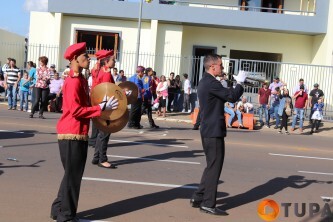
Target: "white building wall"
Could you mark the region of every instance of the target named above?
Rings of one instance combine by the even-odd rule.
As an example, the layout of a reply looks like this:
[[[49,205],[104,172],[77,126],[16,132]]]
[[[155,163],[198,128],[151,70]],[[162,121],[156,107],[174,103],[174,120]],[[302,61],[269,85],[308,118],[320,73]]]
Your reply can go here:
[[[259,52],[276,53],[282,54],[282,62],[301,63],[310,64],[312,61],[312,53],[313,37],[311,36],[291,34],[276,33],[253,31],[236,30],[216,28],[209,28],[189,26],[184,26],[183,38],[182,55],[193,55],[193,45],[204,46],[217,47],[217,53],[229,56],[230,54],[230,50],[238,50]],[[222,46],[226,46],[226,48],[222,48]]]

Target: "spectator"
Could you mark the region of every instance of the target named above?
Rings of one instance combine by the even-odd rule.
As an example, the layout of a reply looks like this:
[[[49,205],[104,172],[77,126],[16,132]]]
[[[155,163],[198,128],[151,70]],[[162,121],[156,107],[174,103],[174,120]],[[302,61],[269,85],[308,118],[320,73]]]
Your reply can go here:
[[[235,116],[236,113],[237,117],[239,123],[239,127],[241,128],[243,127],[242,120],[242,114],[240,110],[238,109],[237,108],[234,103],[229,102],[228,101],[225,105],[224,111],[230,115],[230,118],[228,120],[227,127],[231,128],[233,126],[231,125],[233,120]]]
[[[2,67],[2,71],[3,75],[5,75],[6,69],[10,68],[10,64],[11,58],[9,57],[8,56],[7,61]]]
[[[5,70],[5,89],[7,89],[8,101],[8,110],[16,110],[17,108],[17,88],[21,78],[20,73],[21,72],[19,68],[17,67],[16,66],[16,60],[12,58],[10,62],[10,67]]]
[[[68,65],[67,64],[66,68],[62,74],[62,79],[66,80],[65,79],[69,76],[70,69],[70,66]]]
[[[50,67],[50,80],[53,80],[54,78],[55,73],[57,72],[55,68],[56,68],[55,64],[51,64]]]
[[[191,113],[189,112],[191,112],[190,105],[190,96],[192,91],[191,84],[190,80],[188,78],[188,74],[184,73],[186,74],[183,74],[184,80],[185,78],[183,87],[184,93],[183,111],[182,109],[183,114],[185,112]]]
[[[5,86],[4,77],[2,73],[0,73],[0,93],[2,93],[6,91],[5,88]]]
[[[282,81],[280,81],[279,77],[275,76],[272,83],[269,86],[270,91],[271,89],[271,94],[272,96],[278,93],[276,90],[276,89],[278,86],[280,90],[281,89],[286,86],[288,85]]]
[[[143,87],[142,77],[143,77],[145,69],[143,66],[138,66],[136,72],[137,73],[128,80],[136,84],[138,88],[138,96],[137,101],[133,104],[131,106],[130,115],[128,125],[129,129],[130,128],[140,129],[144,127],[139,123],[141,122],[142,96],[145,91]]]
[[[176,75],[175,80],[175,84],[176,86],[175,90],[173,106],[173,110],[174,112],[178,112],[180,111],[179,108],[179,98],[181,94],[181,91],[182,83],[180,79],[180,75]]]
[[[152,82],[151,87],[153,99],[156,100],[157,96],[156,91],[157,85],[159,84],[160,80],[156,75],[156,73],[157,72],[153,71]]]
[[[282,118],[279,131],[277,132],[282,133],[282,129],[284,126],[285,130],[285,134],[289,135],[288,128],[288,117],[292,115],[292,111],[293,107],[292,103],[292,99],[289,94],[289,90],[288,89],[284,89],[280,96],[280,101],[278,113]]]
[[[30,87],[31,102],[31,111],[32,109],[32,108],[35,102],[34,91],[35,91],[36,77],[37,79],[36,72],[36,64],[31,61],[30,61],[28,62],[27,63],[27,70],[29,70],[29,81],[31,82]]]
[[[321,97],[319,97],[317,101],[313,106],[313,113],[311,117],[313,121],[312,122],[311,132],[309,133],[313,134],[313,133],[318,131],[319,129],[320,123],[323,118],[323,106],[324,108],[323,98]]]
[[[125,75],[124,74],[124,70],[120,70],[119,72],[118,79],[115,81],[119,82],[123,82],[127,81],[127,79]]]
[[[258,95],[259,111],[259,119],[261,127],[264,126],[263,118],[263,114],[264,114],[266,122],[266,127],[269,128],[269,113],[270,105],[271,91],[272,90],[268,89],[268,85],[267,82],[263,82],[263,87],[259,89]]]
[[[224,88],[228,88],[228,81],[227,83],[228,75],[227,77],[226,73],[222,72],[220,79],[220,81],[222,85]]]
[[[174,72],[171,72],[167,83],[168,83],[168,98],[167,111],[170,112],[171,112],[171,105],[174,99],[176,87],[175,80],[174,78],[175,74]]]
[[[41,98],[41,106],[39,112],[39,118],[44,119],[46,118],[43,115],[44,109],[46,108],[48,101],[49,88],[50,78],[50,70],[47,66],[48,62],[48,58],[45,56],[43,56],[39,58],[39,67],[36,71],[37,76],[36,80],[35,89],[35,102],[30,114],[29,118],[33,118],[33,116],[35,112],[39,105],[39,101]]]
[[[299,119],[299,130],[302,134],[303,130],[303,126],[304,110],[306,109],[308,101],[308,95],[304,90],[304,86],[300,86],[300,90],[295,93],[293,97],[295,100],[295,108],[292,125],[291,131],[294,131],[297,119],[298,117]]]
[[[53,110],[56,112],[61,112],[62,106],[62,89],[64,82],[64,80],[63,79],[59,77],[59,73],[56,72],[54,75],[54,78],[51,82],[49,86],[50,90],[50,94],[48,96],[48,100],[51,100],[51,105],[50,103],[51,110]]]
[[[303,85],[304,87],[304,93],[305,91],[308,95],[308,90],[306,85],[304,83],[304,79],[302,78],[300,79],[299,80],[299,84],[294,87],[293,90],[293,94],[295,94],[295,92],[300,91],[300,86]]]
[[[237,109],[244,113],[253,113],[253,104],[252,104],[248,102],[247,101],[247,100],[246,96],[242,96],[241,102],[240,100],[237,104]]]
[[[115,82],[118,82],[119,77],[118,73],[118,69],[117,68],[113,68],[112,71],[112,75]]]
[[[21,78],[20,83],[20,110],[23,111],[23,109],[26,113],[28,109],[28,98],[29,90],[31,83],[29,80],[29,76],[27,71],[24,71],[23,78]],[[23,105],[24,103],[24,107]]]
[[[163,74],[160,78],[160,81],[158,85],[156,90],[157,92],[157,98],[159,101],[159,107],[157,113],[158,116],[161,116],[166,117],[166,100],[168,96],[168,84],[164,75]]]
[[[317,83],[314,84],[314,89],[312,90],[311,91],[309,95],[309,107],[311,108],[311,112],[309,116],[310,119],[309,120],[312,125],[312,119],[311,119],[314,112],[314,104],[316,104],[317,103],[319,98],[322,98],[322,102],[324,102],[324,94],[322,90],[320,89],[319,88],[319,84]]]
[[[276,87],[274,91],[275,92],[271,94],[271,104],[269,112],[269,114],[271,118],[274,117],[275,119],[276,120],[274,129],[278,129],[278,128],[280,121],[279,115],[278,112],[280,101],[280,87]]]

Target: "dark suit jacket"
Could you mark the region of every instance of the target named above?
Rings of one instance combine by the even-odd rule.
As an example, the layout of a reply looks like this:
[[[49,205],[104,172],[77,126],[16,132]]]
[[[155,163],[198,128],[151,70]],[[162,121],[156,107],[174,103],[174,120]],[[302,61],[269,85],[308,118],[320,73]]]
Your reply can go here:
[[[202,78],[199,83],[198,88],[198,94],[200,106],[201,114],[201,123],[200,132],[202,137],[210,138],[215,137],[226,137],[226,126],[224,114],[224,102],[230,102],[234,103],[239,100],[243,93],[243,88],[241,85],[237,84],[235,88],[228,89],[223,87],[221,83],[214,77],[210,74],[205,72]]]

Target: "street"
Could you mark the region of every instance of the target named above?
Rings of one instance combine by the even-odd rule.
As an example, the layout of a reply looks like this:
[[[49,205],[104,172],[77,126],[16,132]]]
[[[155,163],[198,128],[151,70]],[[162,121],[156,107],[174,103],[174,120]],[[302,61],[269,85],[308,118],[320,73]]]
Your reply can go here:
[[[325,203],[322,197],[333,198],[333,162],[332,136],[306,135],[295,134],[289,135],[279,134],[274,130],[256,130],[252,131],[235,129],[228,130],[225,159],[218,189],[218,206],[228,212],[230,216],[218,217],[202,213],[197,209],[190,207],[189,200],[200,180],[205,164],[205,157],[202,149],[199,131],[191,131],[192,124],[156,120],[161,129],[149,129],[147,119],[142,118],[142,130],[126,129],[111,135],[108,152],[109,161],[118,165],[118,169],[105,169],[91,164],[94,149],[89,148],[84,176],[81,187],[78,215],[83,221],[101,221],[116,222],[125,221],[154,222],[175,221],[179,222],[220,221],[262,221],[257,214],[257,205],[264,199],[271,199],[280,204],[280,213],[276,221],[333,221],[333,217],[324,219],[330,213],[324,210]],[[0,107],[0,182],[1,197],[0,206],[0,222],[52,221],[49,217],[51,204],[56,196],[63,173],[56,136],[55,126],[60,114],[52,113],[45,113],[46,119],[28,118],[28,113],[7,110],[7,105]],[[317,203],[320,207],[310,219],[310,203]],[[291,203],[287,217],[281,203]],[[295,203],[298,203],[299,216],[295,215]],[[302,216],[302,202],[306,207]],[[332,213],[333,209],[332,203],[328,202]]]

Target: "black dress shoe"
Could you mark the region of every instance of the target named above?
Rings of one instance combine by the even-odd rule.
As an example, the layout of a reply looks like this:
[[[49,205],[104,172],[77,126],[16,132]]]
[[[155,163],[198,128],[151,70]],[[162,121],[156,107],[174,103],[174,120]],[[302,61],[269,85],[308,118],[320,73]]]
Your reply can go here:
[[[45,119],[45,117],[44,116],[40,114],[39,117],[41,119]]]
[[[156,125],[152,125],[152,126],[149,127],[152,128],[158,129],[160,127]]]
[[[201,203],[203,202],[201,201],[199,201],[192,198],[191,200],[190,198],[190,205],[194,208],[199,208]]]
[[[30,113],[29,118],[33,118],[33,114],[31,114]]]
[[[94,165],[97,165],[99,162],[99,160],[97,160],[93,159],[91,163]]]
[[[142,129],[144,127],[141,125],[137,126],[132,127],[135,129]]]
[[[51,214],[50,217],[52,220],[56,221],[57,220],[57,216]]]
[[[195,125],[192,129],[193,130],[199,130],[199,127]]]
[[[201,206],[200,207],[200,211],[206,213],[219,216],[225,216],[229,215],[228,213],[222,210],[215,207],[216,208],[212,208]]]

